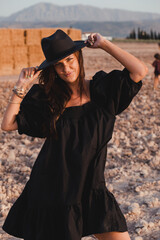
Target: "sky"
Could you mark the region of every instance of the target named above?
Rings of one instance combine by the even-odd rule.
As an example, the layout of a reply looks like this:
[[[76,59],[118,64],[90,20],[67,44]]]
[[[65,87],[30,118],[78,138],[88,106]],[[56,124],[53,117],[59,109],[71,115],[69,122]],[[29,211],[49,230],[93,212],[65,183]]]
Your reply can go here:
[[[41,2],[45,2],[55,4],[61,6],[70,5],[74,5],[79,4],[95,6],[101,8],[123,9],[127,10],[136,11],[159,13],[160,15],[160,0],[0,0],[0,16],[8,16],[25,8],[29,7],[33,5]]]

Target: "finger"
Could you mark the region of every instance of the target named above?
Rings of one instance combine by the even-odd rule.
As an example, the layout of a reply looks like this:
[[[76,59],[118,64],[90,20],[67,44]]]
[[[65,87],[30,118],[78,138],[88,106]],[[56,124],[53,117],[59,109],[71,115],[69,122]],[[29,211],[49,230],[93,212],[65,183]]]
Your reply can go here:
[[[29,79],[29,71],[26,71],[25,75],[25,79]]]
[[[86,44],[86,46],[89,47],[91,47],[91,45],[87,39]]]
[[[35,68],[34,66],[35,73],[40,72],[39,69],[39,67],[37,65]]]
[[[88,41],[91,43],[93,43],[94,40],[93,39],[90,35],[88,38]]]
[[[34,80],[35,79],[39,76],[40,72],[41,71],[37,71],[38,69],[38,67],[34,67],[31,74],[31,78]]]
[[[32,68],[29,68],[28,71],[28,77],[30,77],[31,76]]]
[[[32,71],[32,67],[28,67],[30,68],[26,68],[26,78],[30,78],[30,76]]]
[[[90,40],[88,40],[89,44],[92,45],[93,45],[93,42]]]
[[[88,39],[93,43],[94,43],[95,39],[95,33],[93,33],[89,35]]]
[[[38,66],[34,67],[33,68],[33,72],[31,73],[35,75],[38,71],[39,73]]]
[[[26,68],[25,71],[25,79],[29,79],[33,77],[35,73],[35,68],[33,67],[29,67],[31,68]]]
[[[87,46],[89,47],[93,46],[94,43],[92,43],[94,42],[88,39],[87,42]]]
[[[39,76],[40,72],[41,71],[36,71],[34,77],[35,78],[37,78]]]
[[[29,71],[28,68],[24,68],[23,71],[25,80],[26,79],[27,79],[29,75]]]
[[[31,78],[35,75],[35,71],[36,72],[34,67],[33,66],[30,70],[30,78]]]

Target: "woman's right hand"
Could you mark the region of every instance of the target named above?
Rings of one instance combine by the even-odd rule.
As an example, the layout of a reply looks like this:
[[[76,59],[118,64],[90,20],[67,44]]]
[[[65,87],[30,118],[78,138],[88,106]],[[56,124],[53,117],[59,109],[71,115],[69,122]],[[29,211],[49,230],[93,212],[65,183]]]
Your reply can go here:
[[[38,67],[31,67],[27,68],[23,68],[20,73],[18,80],[16,84],[17,87],[21,87],[21,88],[25,89],[39,76],[40,72],[41,71],[37,71]]]
[[[18,114],[20,106],[20,104],[22,100],[22,98],[13,93],[9,101],[9,103],[5,112],[4,115],[1,126],[2,130],[7,131],[17,130],[18,129],[18,125],[16,119],[16,115]],[[40,72],[39,70],[38,72],[36,67],[30,67],[28,68],[23,68],[20,73],[19,78],[16,84],[16,87],[23,89],[25,93],[26,88],[37,78]]]

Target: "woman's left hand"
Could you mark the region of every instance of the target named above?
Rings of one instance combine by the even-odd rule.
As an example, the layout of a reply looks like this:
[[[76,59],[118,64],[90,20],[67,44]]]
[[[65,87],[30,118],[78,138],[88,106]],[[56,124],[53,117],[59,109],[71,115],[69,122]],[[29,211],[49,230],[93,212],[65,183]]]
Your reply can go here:
[[[93,33],[89,35],[87,40],[84,42],[89,43],[88,47],[93,48],[102,48],[103,45],[106,40],[103,36],[98,33]]]
[[[134,82],[138,82],[143,79],[146,75],[148,71],[148,70],[144,63],[142,62],[131,54],[120,48],[118,46],[107,40],[102,36],[98,33],[93,33],[88,36],[88,40],[86,40],[86,44],[87,42],[89,43],[88,46],[90,48],[100,48],[102,49],[112,56],[117,60],[130,72],[130,76],[131,78]]]

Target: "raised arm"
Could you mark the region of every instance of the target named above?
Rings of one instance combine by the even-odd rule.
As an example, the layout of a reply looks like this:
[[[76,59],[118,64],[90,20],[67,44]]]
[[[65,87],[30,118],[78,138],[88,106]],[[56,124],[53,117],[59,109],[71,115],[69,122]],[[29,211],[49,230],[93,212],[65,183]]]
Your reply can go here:
[[[97,33],[90,34],[87,41],[90,43],[90,47],[93,48],[100,48],[105,51],[111,55],[116,59],[130,72],[130,76],[131,78],[134,82],[138,82],[143,79],[146,75],[148,71],[148,70],[145,64],[131,54],[120,48],[114,44],[104,38],[104,37]]]
[[[26,68],[22,69],[21,74],[20,72],[19,78],[15,86],[15,92],[12,94],[5,112],[3,118],[1,125],[1,129],[5,131],[10,131],[19,129],[16,121],[16,116],[18,113],[20,108],[20,104],[23,98],[23,96],[26,90],[31,83],[38,77],[39,73],[39,72],[36,71],[36,68],[32,67],[30,68]],[[16,93],[17,90],[18,96]]]

